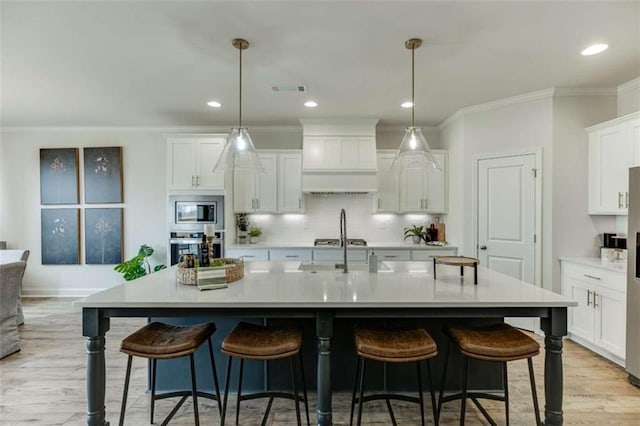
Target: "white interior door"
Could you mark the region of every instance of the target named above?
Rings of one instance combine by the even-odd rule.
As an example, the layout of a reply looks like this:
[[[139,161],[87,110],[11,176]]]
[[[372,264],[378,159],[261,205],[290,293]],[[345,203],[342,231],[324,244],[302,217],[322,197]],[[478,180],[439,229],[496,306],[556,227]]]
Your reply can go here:
[[[536,154],[525,154],[505,157],[478,159],[478,256],[481,265],[529,283],[535,284],[536,272],[536,182]],[[506,321],[515,326],[531,330],[536,329],[536,323],[533,319],[511,318]]]

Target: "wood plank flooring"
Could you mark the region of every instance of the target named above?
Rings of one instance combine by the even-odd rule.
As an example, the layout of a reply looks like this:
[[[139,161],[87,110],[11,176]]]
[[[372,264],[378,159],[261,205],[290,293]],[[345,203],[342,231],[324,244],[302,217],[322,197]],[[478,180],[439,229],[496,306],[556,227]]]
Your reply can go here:
[[[22,351],[0,361],[0,425],[86,425],[85,408],[85,341],[81,334],[81,322],[80,311],[71,307],[71,299],[28,299],[24,300],[26,322],[20,329]],[[640,390],[627,382],[624,370],[570,341],[565,340],[564,365],[564,397],[565,425],[640,425]],[[118,350],[120,340],[145,323],[144,319],[113,318],[107,338],[106,359],[107,369],[106,407],[108,420],[115,426],[118,422],[126,359]],[[510,403],[511,425],[534,425],[534,418],[526,362],[509,363]],[[145,393],[146,377],[146,364],[144,360],[134,358],[126,420],[127,425],[148,425],[149,400]],[[268,424],[272,426],[294,425],[296,419],[292,401],[275,401]],[[384,403],[372,402],[364,407],[363,424],[380,426],[391,424]],[[240,425],[259,425],[266,401],[247,401],[242,404]],[[400,425],[419,425],[419,411],[415,404],[394,403],[394,410]],[[349,423],[349,394],[340,393],[333,398],[334,424],[345,425]],[[200,399],[199,404],[202,424],[219,424],[216,402]],[[441,425],[459,425],[459,403],[454,402],[444,405]],[[175,425],[192,425],[193,421],[191,400],[188,400],[170,424]],[[540,355],[534,361],[541,410],[544,406],[543,367],[544,356]],[[500,425],[505,421],[503,405],[497,402],[488,402],[484,405]],[[486,424],[476,407],[467,404],[467,425]],[[158,424],[172,407],[171,401],[159,401],[155,420]],[[227,424],[234,424],[235,399],[231,396]],[[310,394],[311,420],[315,420],[315,396]],[[429,424],[431,424],[429,397],[425,407]]]

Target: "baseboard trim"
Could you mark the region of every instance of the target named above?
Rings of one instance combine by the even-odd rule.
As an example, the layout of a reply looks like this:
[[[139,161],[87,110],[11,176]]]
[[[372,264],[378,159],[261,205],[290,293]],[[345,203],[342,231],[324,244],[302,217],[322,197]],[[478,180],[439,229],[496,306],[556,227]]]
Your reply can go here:
[[[596,354],[601,356],[618,365],[624,368],[625,366],[625,360],[622,358],[598,347],[588,342],[581,338],[571,334],[572,333],[568,333],[567,337],[571,340]]]

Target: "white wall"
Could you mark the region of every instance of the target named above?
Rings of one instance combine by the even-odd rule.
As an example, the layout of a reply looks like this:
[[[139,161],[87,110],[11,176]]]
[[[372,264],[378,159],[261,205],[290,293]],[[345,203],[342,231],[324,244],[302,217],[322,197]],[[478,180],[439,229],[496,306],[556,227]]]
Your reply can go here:
[[[465,248],[463,244],[465,232],[472,232],[469,230],[465,229],[463,213],[464,201],[464,195],[462,190],[464,183],[464,150],[465,146],[464,131],[464,117],[463,115],[445,125],[441,130],[441,148],[449,151],[449,183],[448,194],[449,206],[448,213],[442,220],[447,226],[446,234],[448,242],[459,247],[459,254],[466,254],[470,256],[475,256],[475,250],[465,252]]]
[[[640,111],[640,77],[623,84],[618,87],[617,110],[617,116],[619,117],[633,112]]]
[[[601,233],[606,232],[616,232],[615,216],[588,215],[588,137],[585,127],[611,119],[616,112],[616,96],[562,96],[553,98],[553,224],[552,239],[553,243],[552,260],[554,289],[560,291],[560,267],[558,259],[562,256],[573,257],[600,257]]]
[[[0,180],[4,189],[0,203],[4,212],[0,228],[0,240],[7,240],[10,248],[28,248],[31,252],[23,284],[23,292],[27,295],[81,295],[112,286],[122,281],[121,276],[113,270],[113,265],[41,265],[39,154],[39,148],[85,147],[96,146],[123,146],[124,205],[107,205],[111,207],[124,207],[124,233],[125,259],[135,255],[140,245],[146,243],[156,248],[153,261],[164,263],[166,257],[167,229],[166,175],[165,166],[166,145],[161,134],[154,133],[114,131],[51,130],[47,131],[6,131],[2,133],[2,156],[0,160]],[[81,173],[80,187],[83,200],[83,182]],[[81,228],[83,225],[83,212],[81,212]],[[84,253],[80,254],[84,264]]]

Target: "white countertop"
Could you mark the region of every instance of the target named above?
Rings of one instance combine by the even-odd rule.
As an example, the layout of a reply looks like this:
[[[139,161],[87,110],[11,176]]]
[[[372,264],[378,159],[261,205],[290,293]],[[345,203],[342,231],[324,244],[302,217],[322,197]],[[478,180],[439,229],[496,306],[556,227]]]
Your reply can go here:
[[[142,307],[165,308],[341,308],[451,308],[554,307],[577,306],[577,302],[558,294],[478,266],[478,285],[473,285],[473,274],[470,269],[462,279],[459,268],[439,264],[437,281],[433,279],[432,268],[427,262],[384,262],[391,270],[372,273],[356,270],[356,264],[347,275],[340,270],[320,272],[298,271],[299,262],[251,262],[245,264],[245,274],[243,279],[229,284],[227,289],[200,291],[194,286],[183,286],[176,283],[176,266],[92,295],[74,302],[74,306],[100,308],[138,308]]]
[[[627,261],[615,261],[617,262],[602,261],[601,258],[575,257],[560,257],[560,261],[570,262],[588,266],[595,267],[619,273],[626,274],[627,266]]]
[[[312,242],[308,243],[296,242],[261,242],[254,244],[227,244],[225,249],[279,249],[283,248],[300,249],[342,249],[338,246],[314,246]],[[447,245],[443,246],[419,244],[415,244],[411,242],[372,242],[365,246],[348,246],[348,250],[360,250],[372,248],[377,249],[396,249],[429,250],[448,250],[457,249],[457,246]]]

